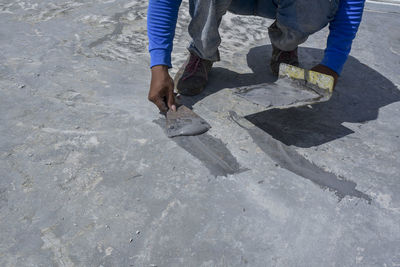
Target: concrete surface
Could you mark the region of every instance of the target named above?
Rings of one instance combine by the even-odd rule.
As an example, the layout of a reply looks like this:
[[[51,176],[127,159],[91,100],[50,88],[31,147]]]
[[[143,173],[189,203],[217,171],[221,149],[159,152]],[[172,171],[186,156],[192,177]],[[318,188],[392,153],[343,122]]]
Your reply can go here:
[[[230,98],[230,88],[274,81],[267,67],[271,49],[266,35],[271,20],[227,14],[221,26],[223,41],[221,48],[222,60],[212,71],[210,85],[202,96],[183,100],[213,126],[208,133],[199,137],[167,138],[160,124],[160,116],[146,99],[149,83],[146,25],[147,0],[56,0],[0,0],[0,266],[400,266],[400,71],[400,6],[368,3],[360,30],[351,55],[331,101],[308,108],[256,112],[245,104]],[[300,49],[302,65],[309,68],[321,59],[327,33],[326,29],[311,37]],[[176,36],[173,74],[185,59],[188,36],[185,29],[189,20],[186,0],[182,6]]]

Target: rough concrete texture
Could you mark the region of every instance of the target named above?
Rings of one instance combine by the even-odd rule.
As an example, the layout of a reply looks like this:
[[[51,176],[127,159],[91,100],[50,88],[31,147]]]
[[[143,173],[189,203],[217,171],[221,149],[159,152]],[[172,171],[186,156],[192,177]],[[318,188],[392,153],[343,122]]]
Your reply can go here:
[[[221,48],[222,59],[212,71],[209,85],[201,96],[182,99],[213,127],[204,136],[170,139],[155,121],[161,117],[154,106],[146,100],[149,83],[146,25],[147,0],[56,0],[0,0],[0,266],[400,266],[400,74],[400,7],[395,4],[367,4],[363,22],[352,52],[330,102],[296,109],[259,111],[231,97],[230,91],[238,87],[274,81],[268,68],[271,49],[267,36],[267,27],[272,21],[260,18],[226,15],[221,26],[223,41]],[[327,33],[327,28],[311,37],[299,50],[302,67],[311,67],[321,59]],[[186,58],[188,3],[184,1],[180,12],[175,45],[173,74]]]

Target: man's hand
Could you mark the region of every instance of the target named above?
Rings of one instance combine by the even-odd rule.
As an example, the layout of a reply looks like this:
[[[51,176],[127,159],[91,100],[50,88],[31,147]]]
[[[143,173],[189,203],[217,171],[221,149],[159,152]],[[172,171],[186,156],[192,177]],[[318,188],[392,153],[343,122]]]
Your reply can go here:
[[[334,79],[334,86],[335,88],[339,75],[337,73],[328,67],[320,64],[315,66],[310,70],[312,70],[321,73],[329,75],[333,77]]]
[[[148,96],[148,99],[152,102],[159,108],[160,112],[165,113],[170,109],[176,112],[176,107],[174,95],[173,91],[174,89],[174,85],[173,81],[168,72],[168,67],[164,65],[158,65],[151,68],[152,74],[150,88]]]

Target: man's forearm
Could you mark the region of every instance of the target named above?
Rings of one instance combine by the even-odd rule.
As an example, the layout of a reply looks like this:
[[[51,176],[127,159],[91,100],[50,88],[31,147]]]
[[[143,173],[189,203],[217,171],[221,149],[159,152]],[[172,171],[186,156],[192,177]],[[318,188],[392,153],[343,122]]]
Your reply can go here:
[[[347,59],[351,49],[352,42],[355,37],[359,27],[362,17],[365,0],[341,0],[339,6],[336,16],[329,26],[330,32],[327,43],[327,49],[326,47],[324,58],[321,64],[325,65],[339,74],[341,73],[343,66]]]
[[[173,47],[173,42],[175,31],[179,7],[181,3],[181,0],[150,0],[149,3],[148,10],[147,27],[149,42],[149,49],[151,60],[150,67],[158,65],[165,65],[171,68],[171,55]]]

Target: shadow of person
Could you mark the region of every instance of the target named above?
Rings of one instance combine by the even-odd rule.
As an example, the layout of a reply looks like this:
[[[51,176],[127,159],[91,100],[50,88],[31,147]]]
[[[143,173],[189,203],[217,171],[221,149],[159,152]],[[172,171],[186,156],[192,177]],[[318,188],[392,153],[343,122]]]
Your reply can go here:
[[[307,148],[308,147],[317,146],[353,133],[352,130],[341,125],[345,122],[356,123],[363,123],[377,119],[380,108],[400,100],[400,92],[392,82],[376,71],[358,61],[356,58],[349,56],[341,76],[332,96],[329,101],[313,105],[309,107],[303,107],[284,109],[272,109],[247,116],[248,120],[284,144]],[[241,74],[222,68],[215,68],[211,71],[209,83],[202,94],[192,97],[184,97],[182,103],[190,107],[196,102],[225,88],[235,88],[263,83],[271,83],[276,80],[269,68],[269,60],[272,48],[270,44],[249,49],[247,56],[247,63],[252,73]],[[302,67],[310,68],[319,63],[323,56],[323,50],[319,49],[299,47],[299,57]]]
[[[345,136],[354,132],[342,125],[344,122],[357,123],[365,123],[369,121],[377,119],[380,108],[395,102],[400,101],[400,92],[392,82],[376,71],[361,63],[355,58],[350,56],[345,66],[339,81],[334,91],[332,98],[327,102],[316,104],[311,107],[304,107],[284,109],[273,109],[258,113],[246,116],[247,119],[276,139],[287,145],[291,145],[305,148],[319,145]],[[311,48],[299,48],[299,55],[300,61],[304,63],[306,68],[310,68],[319,63],[323,56],[323,50]],[[262,46],[251,49],[248,56],[248,65],[255,71],[259,71],[257,59],[266,53],[270,54],[270,46]]]

